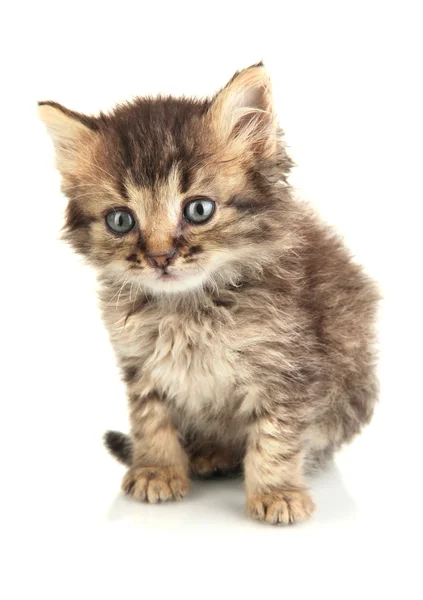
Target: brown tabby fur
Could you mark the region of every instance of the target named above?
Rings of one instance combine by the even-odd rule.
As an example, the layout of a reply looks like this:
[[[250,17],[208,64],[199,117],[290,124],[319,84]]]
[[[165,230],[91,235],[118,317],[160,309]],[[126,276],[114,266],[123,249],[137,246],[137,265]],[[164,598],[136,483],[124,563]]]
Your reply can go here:
[[[375,285],[352,260],[342,241],[305,205],[295,199],[286,181],[291,165],[275,122],[269,78],[261,63],[238,73],[213,99],[204,101],[181,98],[141,98],[116,108],[111,114],[89,117],[69,110],[53,102],[40,102],[40,115],[53,138],[64,191],[69,200],[64,238],[98,270],[103,317],[127,386],[131,424],[130,438],[113,431],[105,435],[108,448],[130,467],[123,481],[123,490],[136,499],[152,502],[180,498],[188,492],[190,472],[206,475],[243,466],[248,510],[253,517],[272,523],[287,523],[305,520],[315,508],[304,483],[304,474],[354,437],[371,418],[377,395],[374,361],[374,320],[379,295]],[[198,196],[215,199],[216,213],[203,225],[190,225],[181,215],[186,199]],[[105,225],[105,214],[112,208],[130,208],[138,226],[127,235],[113,235]],[[176,258],[169,269],[178,279],[163,282],[147,255],[160,255],[176,251]]]

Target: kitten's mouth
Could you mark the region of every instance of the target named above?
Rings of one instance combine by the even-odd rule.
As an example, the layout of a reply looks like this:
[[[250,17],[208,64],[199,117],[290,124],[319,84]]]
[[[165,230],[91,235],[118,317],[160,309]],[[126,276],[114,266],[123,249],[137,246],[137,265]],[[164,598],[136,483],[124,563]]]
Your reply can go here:
[[[206,272],[203,268],[200,273],[193,269],[186,269],[176,266],[172,266],[168,269],[152,269],[147,272],[141,280],[141,284],[154,292],[167,293],[182,293],[202,286],[206,277]]]
[[[178,278],[176,275],[172,274],[167,271],[162,271],[157,274],[160,281],[170,281],[178,279]]]

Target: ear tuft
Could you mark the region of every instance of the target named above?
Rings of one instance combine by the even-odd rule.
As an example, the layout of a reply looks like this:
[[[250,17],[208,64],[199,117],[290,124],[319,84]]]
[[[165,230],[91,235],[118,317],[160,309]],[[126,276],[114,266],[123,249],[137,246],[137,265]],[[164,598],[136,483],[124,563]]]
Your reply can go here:
[[[260,61],[250,66],[249,68],[262,67],[264,67],[264,63],[263,60],[260,60]]]

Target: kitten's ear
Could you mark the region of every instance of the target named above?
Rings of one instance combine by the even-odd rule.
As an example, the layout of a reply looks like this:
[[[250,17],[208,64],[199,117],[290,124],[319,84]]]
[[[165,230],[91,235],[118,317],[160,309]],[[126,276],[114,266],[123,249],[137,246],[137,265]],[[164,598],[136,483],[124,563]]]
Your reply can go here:
[[[255,145],[269,153],[274,152],[276,148],[276,136],[277,128],[274,111],[270,78],[262,62],[236,73],[226,86],[218,93],[213,101],[211,109],[214,126],[219,136],[227,141],[235,137],[241,144]]]
[[[38,102],[38,113],[40,118],[46,126],[48,132],[53,142],[56,153],[57,168],[64,175],[75,170],[77,164],[82,155],[86,154],[93,145],[98,127],[96,119],[70,110],[55,102]]]

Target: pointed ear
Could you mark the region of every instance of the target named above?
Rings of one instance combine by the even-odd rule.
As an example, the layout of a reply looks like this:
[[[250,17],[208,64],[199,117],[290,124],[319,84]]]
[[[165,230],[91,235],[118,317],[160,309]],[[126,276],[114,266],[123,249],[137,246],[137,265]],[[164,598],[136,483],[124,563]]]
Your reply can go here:
[[[95,119],[70,110],[55,102],[49,101],[38,103],[38,113],[40,118],[46,126],[48,132],[53,142],[56,153],[56,165],[62,175],[69,174],[75,170],[79,158],[88,151],[94,141],[98,127]]]
[[[268,153],[274,152],[276,148],[276,135],[277,129],[274,111],[270,78],[261,62],[240,72],[236,73],[226,86],[219,92],[213,101],[211,109],[214,127],[221,139],[228,141],[232,138],[236,138],[241,144],[255,145]]]

